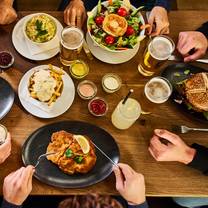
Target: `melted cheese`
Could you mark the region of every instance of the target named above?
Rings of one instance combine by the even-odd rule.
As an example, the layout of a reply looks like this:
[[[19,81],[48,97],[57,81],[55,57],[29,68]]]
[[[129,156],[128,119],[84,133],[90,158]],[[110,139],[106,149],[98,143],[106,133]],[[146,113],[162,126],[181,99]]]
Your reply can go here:
[[[55,91],[56,84],[56,80],[52,77],[51,76],[49,71],[45,70],[40,70],[34,74],[33,80],[34,82],[33,89],[37,96],[40,101],[44,102],[50,100],[50,99]]]

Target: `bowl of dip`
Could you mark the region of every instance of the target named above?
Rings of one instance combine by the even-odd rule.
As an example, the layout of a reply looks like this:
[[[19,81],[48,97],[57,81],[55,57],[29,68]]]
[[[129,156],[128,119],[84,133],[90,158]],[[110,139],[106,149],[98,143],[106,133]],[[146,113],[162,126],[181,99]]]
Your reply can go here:
[[[121,88],[122,81],[120,77],[118,75],[111,73],[107,73],[109,74],[104,75],[102,79],[102,86],[104,91],[108,93],[113,93],[117,91]]]
[[[91,114],[97,117],[100,117],[106,115],[106,114],[108,110],[108,105],[105,99],[104,99],[100,97],[97,97],[93,98],[93,99],[89,101],[88,105],[88,109]]]
[[[33,16],[29,19],[26,19],[25,24],[24,22],[23,32],[26,39],[33,44],[42,45],[45,43],[49,43],[50,42],[56,37],[57,33],[57,27],[55,19],[52,16],[45,13],[37,13],[37,14]]]
[[[84,61],[80,60],[75,60],[77,61],[74,61],[70,67],[70,72],[72,76],[73,77],[77,79],[81,79],[88,75],[89,71],[89,67]]]
[[[8,131],[7,131],[6,127],[0,124],[0,145],[2,145],[5,141],[6,140]]]
[[[2,69],[6,69],[12,66],[14,62],[14,56],[12,55],[13,54],[7,51],[1,51],[0,54],[0,68]]]
[[[85,80],[83,81],[78,84],[77,91],[78,94],[81,98],[86,100],[91,99],[96,96],[97,92],[97,88],[95,84],[91,81],[87,80]]]

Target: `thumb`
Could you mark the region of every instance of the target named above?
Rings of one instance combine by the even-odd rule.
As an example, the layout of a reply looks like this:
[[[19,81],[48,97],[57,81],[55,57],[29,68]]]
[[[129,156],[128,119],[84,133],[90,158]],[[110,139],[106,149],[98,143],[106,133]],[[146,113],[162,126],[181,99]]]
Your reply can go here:
[[[163,138],[167,140],[173,144],[176,144],[178,140],[178,136],[177,135],[170,132],[166,130],[162,129],[155,129],[154,131],[155,135],[161,138]]]
[[[200,50],[198,50],[193,54],[184,58],[184,62],[188,62],[193,61],[198,59],[202,56],[203,56],[204,53]]]
[[[118,191],[123,189],[124,185],[124,180],[123,182],[124,178],[119,168],[115,167],[114,169],[114,173],[116,178],[116,188]]]

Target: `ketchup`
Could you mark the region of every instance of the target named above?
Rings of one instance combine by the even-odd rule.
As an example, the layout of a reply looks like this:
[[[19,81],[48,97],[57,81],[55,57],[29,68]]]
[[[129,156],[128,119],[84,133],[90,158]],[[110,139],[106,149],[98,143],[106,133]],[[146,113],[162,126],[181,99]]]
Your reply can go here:
[[[98,116],[103,115],[106,113],[107,109],[107,105],[104,100],[98,98],[96,99],[95,99],[90,102],[90,107],[89,105],[91,112],[92,110],[92,113]]]

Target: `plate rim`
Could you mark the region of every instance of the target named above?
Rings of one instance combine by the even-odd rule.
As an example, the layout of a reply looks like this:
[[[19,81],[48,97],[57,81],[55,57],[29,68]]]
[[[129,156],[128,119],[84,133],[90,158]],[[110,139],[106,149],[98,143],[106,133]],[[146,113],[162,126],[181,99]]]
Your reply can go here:
[[[73,98],[71,102],[71,105],[68,105],[67,109],[62,113],[54,116],[50,116],[46,117],[42,116],[38,116],[34,113],[32,113],[27,109],[25,107],[21,98],[20,99],[20,95],[19,90],[20,92],[20,86],[22,86],[23,79],[26,75],[28,73],[33,70],[35,70],[35,68],[41,67],[45,68],[44,67],[49,65],[45,64],[42,64],[44,65],[38,65],[28,70],[22,77],[18,85],[18,97],[20,101],[21,104],[27,112],[34,116],[38,118],[47,119],[55,118],[62,115],[63,114],[67,111],[68,111],[72,104],[73,104],[75,97],[76,92],[75,91],[75,87],[74,83],[72,79],[68,74],[66,71],[64,71],[66,76],[70,79],[72,84],[73,84]],[[60,67],[53,65],[52,66],[59,68],[60,68]]]
[[[8,81],[1,77],[0,78],[0,79],[4,80],[8,85],[10,87],[12,94],[12,100],[11,104],[7,110],[8,111],[4,111],[6,112],[0,117],[0,120],[4,118],[10,111],[14,103],[15,97],[15,93],[13,88]]]
[[[64,121],[60,121],[47,124],[42,126],[31,133],[24,142],[23,146],[22,144],[21,154],[21,158],[24,165],[27,165],[24,157],[24,153],[28,142],[29,142],[30,138],[39,131],[43,129],[49,127],[47,126],[52,126],[56,124],[63,123],[83,123],[97,128],[100,129],[105,132],[112,137],[113,141],[114,141],[116,146],[118,150],[118,161],[116,162],[118,165],[120,158],[120,152],[119,147],[116,141],[112,135],[107,131],[105,129],[98,126],[94,124],[89,123],[84,121],[78,120],[62,120]],[[68,187],[60,185],[53,184],[49,182],[43,181],[44,180],[40,177],[35,173],[34,172],[34,177],[39,180],[39,181],[43,183],[51,186],[54,187],[68,189],[72,189],[89,187],[93,185],[97,184],[103,181],[111,175],[113,171],[113,164],[111,168],[111,169],[109,172],[109,173],[102,177],[98,180],[96,182],[92,182],[87,185],[83,185],[73,186]]]
[[[59,49],[51,49],[54,50],[53,55],[51,55],[46,58],[34,58],[35,57],[38,55],[34,56],[36,55],[33,55],[27,56],[25,52],[23,55],[22,51],[21,53],[15,43],[16,41],[16,37],[15,32],[27,18],[29,18],[38,14],[44,14],[44,13],[53,17],[55,20],[58,26],[56,27],[61,29],[60,30],[60,32],[63,28],[63,26],[59,20],[51,15],[45,12],[34,12],[36,13],[29,14],[21,18],[15,25],[12,31],[12,43],[15,49],[19,54],[25,58],[29,59],[30,60],[37,61],[41,61],[48,60],[52,58],[58,54],[59,53]],[[42,56],[40,55],[38,56],[38,57]]]

